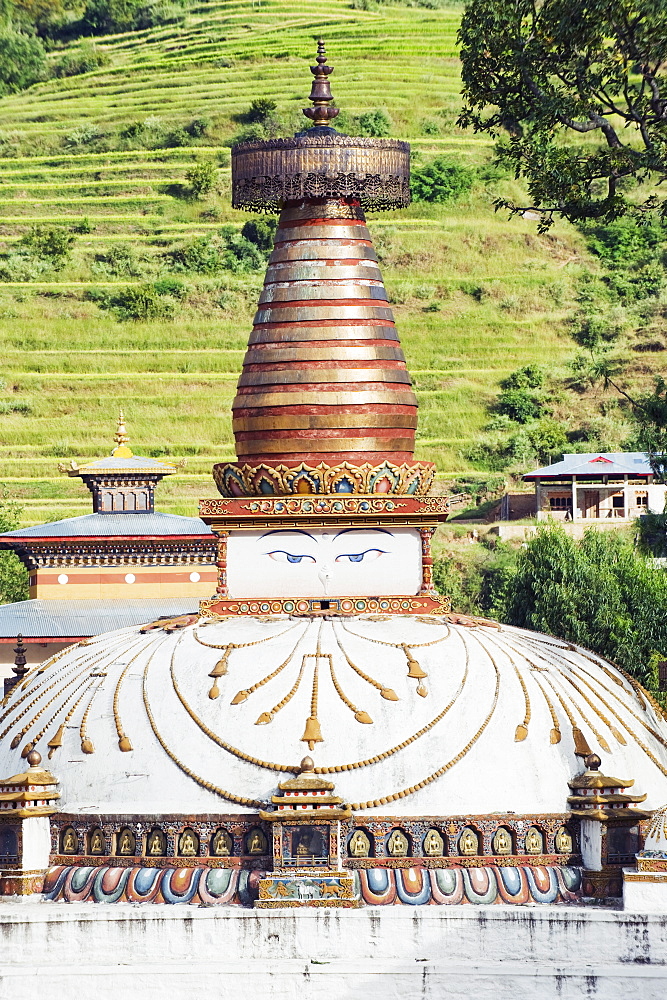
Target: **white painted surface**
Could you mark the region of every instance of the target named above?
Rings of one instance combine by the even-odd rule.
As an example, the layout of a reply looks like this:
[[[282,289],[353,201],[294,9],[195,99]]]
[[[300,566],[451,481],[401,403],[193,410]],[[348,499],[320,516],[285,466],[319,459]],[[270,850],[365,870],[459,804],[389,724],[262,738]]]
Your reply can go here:
[[[227,543],[227,577],[229,596],[233,598],[288,598],[299,597],[416,595],[420,589],[422,576],[421,541],[418,531],[412,528],[347,528],[339,530],[287,529],[252,532],[231,532]]]
[[[285,774],[242,759],[233,751],[294,768],[308,750],[301,738],[312,706],[314,670],[318,667],[317,711],[323,740],[312,752],[317,766],[336,766],[383,757],[364,766],[333,774],[337,793],[352,804],[378,799],[427,782],[421,789],[367,810],[379,814],[451,816],[513,812],[523,814],[566,812],[569,780],[584,767],[575,755],[571,725],[559,699],[563,699],[607,773],[624,780],[634,779],[633,794],[647,793],[649,810],[667,801],[667,779],[639,744],[639,739],[663,766],[667,766],[665,746],[645,727],[649,726],[667,741],[667,725],[610,664],[558,640],[512,628],[451,626],[436,619],[400,618],[335,620],[244,617],[216,623],[195,625],[172,634],[124,629],[73,647],[11,697],[6,725],[17,719],[0,745],[0,777],[22,771],[22,740],[13,751],[9,744],[28,719],[17,715],[31,702],[34,714],[51,701],[37,723],[51,719],[38,748],[42,754],[73,702],[66,700],[86,678],[97,691],[86,720],[95,753],[82,754],[79,729],[88,694],[68,723],[62,744],[48,764],[60,781],[62,811],[142,814],[255,811],[256,806],[238,804],[233,796],[267,801]],[[231,643],[226,675],[218,677],[219,698],[210,700],[211,672]],[[118,682],[118,717],[135,750],[120,753],[113,708]],[[355,708],[367,712],[374,723],[360,723],[335,688],[331,666],[338,686]],[[267,725],[255,723],[289,694],[301,674],[295,693]],[[422,681],[410,676],[404,642],[426,676]],[[387,700],[351,664],[396,694],[398,701]],[[516,741],[517,730],[527,715],[521,675],[531,710],[526,739]],[[559,744],[549,742],[553,724],[546,693],[563,734]],[[259,684],[271,673],[275,676],[234,706],[235,694]],[[592,706],[596,707],[626,738],[623,746]],[[613,756],[600,747],[591,720],[609,743]],[[213,741],[186,710],[183,702],[221,742]],[[219,794],[200,785],[184,769],[220,788]],[[420,683],[426,687],[426,698],[416,692]]]
[[[624,910],[640,914],[649,913],[660,913],[667,916],[667,872],[656,872],[636,873],[633,868],[626,870],[634,877],[630,880],[624,876],[623,887],[623,900]],[[638,873],[640,880],[635,880]]]
[[[667,487],[660,484],[648,485],[648,509],[650,513],[662,513],[664,509],[667,492]]]
[[[580,832],[582,859],[584,868],[594,871],[600,871],[602,868],[602,825],[599,821],[591,820],[582,820],[581,825]]]
[[[44,870],[48,868],[51,848],[50,826],[49,817],[29,817],[22,820],[23,840],[22,869],[27,870]]]
[[[193,908],[184,906],[24,903],[0,903],[3,946],[0,967],[0,996],[20,1000],[69,1000],[73,997],[93,996],[98,1000],[248,1000],[259,996],[278,1000],[494,1000],[664,1000],[667,990],[667,917],[565,907],[438,906],[369,908],[360,910],[251,911],[238,908]]]

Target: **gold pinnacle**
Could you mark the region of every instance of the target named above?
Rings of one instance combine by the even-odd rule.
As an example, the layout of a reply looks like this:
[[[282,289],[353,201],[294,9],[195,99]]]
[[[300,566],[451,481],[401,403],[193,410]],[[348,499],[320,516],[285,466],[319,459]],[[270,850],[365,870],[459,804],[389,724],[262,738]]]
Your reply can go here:
[[[112,450],[112,457],[127,458],[132,457],[133,453],[128,444],[129,438],[125,424],[125,419],[122,409],[119,409],[119,413],[116,432],[114,437],[117,447]]]

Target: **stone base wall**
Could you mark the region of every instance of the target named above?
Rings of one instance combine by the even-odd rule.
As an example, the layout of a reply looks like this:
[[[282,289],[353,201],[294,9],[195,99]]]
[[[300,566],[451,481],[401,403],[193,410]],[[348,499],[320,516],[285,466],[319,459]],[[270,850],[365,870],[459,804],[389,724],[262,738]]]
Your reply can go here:
[[[251,910],[235,907],[154,906],[67,904],[16,901],[0,903],[3,955],[0,965],[0,995],[15,1000],[69,1000],[77,996],[93,996],[98,1000],[193,1000],[226,1000],[265,996],[275,1000],[400,1000],[577,1000],[581,998],[663,1000],[667,993],[667,914],[642,914],[567,906],[515,907],[368,907],[356,910],[315,909]]]

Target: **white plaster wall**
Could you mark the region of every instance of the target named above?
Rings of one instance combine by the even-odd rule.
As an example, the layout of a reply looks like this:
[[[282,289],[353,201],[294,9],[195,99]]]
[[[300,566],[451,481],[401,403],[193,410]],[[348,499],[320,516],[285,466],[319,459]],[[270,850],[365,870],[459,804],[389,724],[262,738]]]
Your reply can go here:
[[[623,888],[623,902],[625,911],[640,913],[656,913],[667,914],[667,872],[649,873],[649,877],[638,881],[624,879]]]
[[[570,1000],[586,997],[603,1000],[663,1000],[667,992],[667,916],[561,907],[395,907],[348,910],[251,911],[238,908],[193,908],[186,906],[0,903],[0,996],[20,1000],[70,1000],[73,996],[106,1000],[250,1000],[259,997],[282,1000]]]
[[[582,820],[580,830],[581,848],[583,864],[585,868],[595,871],[600,871],[602,867],[602,826],[598,821],[588,820]]]
[[[48,815],[39,817],[29,817],[22,821],[23,843],[22,865],[25,870],[43,870],[49,867],[49,858],[51,847],[50,824]]]

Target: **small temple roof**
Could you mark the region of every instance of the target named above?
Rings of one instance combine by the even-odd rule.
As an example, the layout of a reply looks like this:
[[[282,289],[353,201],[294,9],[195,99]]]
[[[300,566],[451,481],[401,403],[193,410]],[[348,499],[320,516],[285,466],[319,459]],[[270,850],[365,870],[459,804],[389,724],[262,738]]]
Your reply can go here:
[[[560,462],[538,469],[524,475],[523,480],[555,478],[574,475],[583,476],[622,475],[643,476],[649,477],[653,475],[648,456],[644,453],[637,452],[617,453],[596,453],[565,454]]]
[[[196,610],[197,600],[190,597],[184,596],[180,598],[149,599],[79,599],[69,600],[33,599],[0,606],[0,642],[9,641],[15,642],[19,632],[27,642],[45,641],[54,642],[70,640],[97,635],[121,628],[137,626],[160,618],[179,616]]]
[[[124,537],[132,537],[207,536],[212,534],[210,528],[199,518],[176,515],[158,512],[132,512],[134,513],[108,514],[94,513],[14,530],[0,535],[0,548],[16,547],[8,545],[5,540],[38,539],[94,538],[115,536]]]

